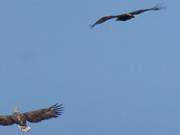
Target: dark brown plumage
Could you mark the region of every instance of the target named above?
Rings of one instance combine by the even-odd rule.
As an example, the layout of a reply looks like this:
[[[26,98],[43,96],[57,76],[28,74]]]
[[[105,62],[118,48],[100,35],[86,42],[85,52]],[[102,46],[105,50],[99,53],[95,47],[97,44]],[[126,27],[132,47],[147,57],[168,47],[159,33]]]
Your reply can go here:
[[[25,116],[27,121],[32,122],[39,122],[43,120],[46,120],[51,118],[55,118],[62,114],[64,106],[63,108],[62,104],[60,105],[56,104],[48,108],[40,109],[35,111],[29,112],[24,113],[24,117]]]
[[[15,124],[15,122],[12,115],[8,115],[10,116],[0,116],[0,125],[4,125],[3,126]]]
[[[125,21],[129,20],[136,17],[134,16],[137,15],[138,15],[145,12],[150,11],[157,11],[163,8],[165,8],[159,5],[155,5],[157,6],[152,7],[154,8],[142,9],[131,12],[118,15],[109,16],[105,16],[96,21],[95,23],[91,25],[91,28],[95,27],[96,25],[101,24],[111,19],[117,18],[116,19],[116,21]]]
[[[32,122],[40,122],[40,121],[49,119],[58,117],[60,115],[63,113],[63,108],[64,108],[61,103],[60,105],[58,104],[54,104],[56,105],[50,106],[50,107],[37,110],[30,112],[23,113],[15,111],[12,115],[0,115],[0,125],[6,126],[14,124],[18,124],[19,125],[22,130],[23,128],[23,130],[27,128],[27,124],[26,123],[27,121]],[[25,131],[26,133],[26,130]]]

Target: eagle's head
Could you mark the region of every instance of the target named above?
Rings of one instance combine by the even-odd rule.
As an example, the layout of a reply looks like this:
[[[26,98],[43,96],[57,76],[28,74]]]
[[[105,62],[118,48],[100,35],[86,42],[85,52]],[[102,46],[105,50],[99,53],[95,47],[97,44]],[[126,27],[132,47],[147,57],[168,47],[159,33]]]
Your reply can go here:
[[[13,113],[20,113],[20,107],[19,106],[15,106],[13,110]]]

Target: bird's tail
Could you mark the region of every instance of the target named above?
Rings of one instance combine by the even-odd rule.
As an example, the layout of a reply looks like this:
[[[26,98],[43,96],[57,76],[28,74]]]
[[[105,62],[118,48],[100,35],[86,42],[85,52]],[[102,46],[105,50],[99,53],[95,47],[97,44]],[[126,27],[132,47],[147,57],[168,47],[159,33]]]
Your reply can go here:
[[[18,125],[18,128],[23,132],[29,132],[31,129],[31,127],[27,126],[22,126]]]
[[[150,9],[155,10],[157,10],[166,9],[167,7],[161,4],[157,4],[152,8]]]

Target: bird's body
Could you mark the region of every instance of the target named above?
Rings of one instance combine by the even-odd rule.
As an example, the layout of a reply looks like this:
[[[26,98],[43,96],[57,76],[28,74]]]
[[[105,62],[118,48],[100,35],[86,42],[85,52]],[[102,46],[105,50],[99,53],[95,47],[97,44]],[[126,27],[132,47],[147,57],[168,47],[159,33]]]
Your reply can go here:
[[[15,124],[17,124],[19,129],[23,132],[27,132],[31,130],[31,129],[28,125],[27,127],[27,122],[26,117],[23,113],[17,112],[16,112],[12,114],[12,119],[14,120]]]
[[[43,120],[48,120],[46,119],[55,118],[59,116],[57,115],[61,115],[63,111],[63,107],[61,103],[60,105],[57,104],[54,105],[47,108],[45,108],[30,112],[22,113],[18,111],[15,112],[11,115],[0,115],[0,125],[5,126],[16,124],[17,124],[20,129],[24,132],[28,132],[31,128],[28,126],[27,125],[27,121],[30,122],[39,122]]]
[[[11,117],[13,121],[17,124],[21,126],[26,126],[26,117],[23,113],[17,112],[16,112],[12,114]]]
[[[126,13],[128,14],[123,14],[116,17],[116,21],[125,21],[129,20],[133,18],[135,18],[135,16],[131,14]]]
[[[95,23],[91,25],[91,28],[95,27],[96,25],[101,24],[111,19],[117,18],[116,19],[116,21],[127,21],[131,19],[135,18],[135,16],[148,11],[157,11],[163,8],[165,8],[158,5],[157,5],[152,8],[142,9],[127,13],[124,13],[119,15],[105,16],[96,21]]]

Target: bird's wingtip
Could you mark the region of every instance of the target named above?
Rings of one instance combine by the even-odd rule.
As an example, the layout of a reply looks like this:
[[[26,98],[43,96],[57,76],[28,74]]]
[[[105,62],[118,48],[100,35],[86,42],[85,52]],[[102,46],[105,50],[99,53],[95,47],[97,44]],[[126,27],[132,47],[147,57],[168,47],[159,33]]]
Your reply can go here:
[[[153,8],[154,10],[158,10],[165,9],[168,7],[163,4],[157,3],[159,4],[156,4]]]
[[[91,29],[95,27],[95,24],[89,24],[89,26]]]

